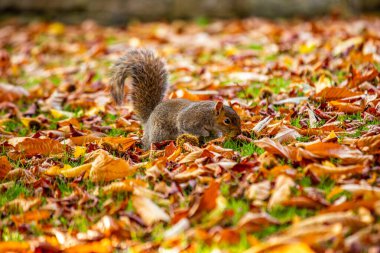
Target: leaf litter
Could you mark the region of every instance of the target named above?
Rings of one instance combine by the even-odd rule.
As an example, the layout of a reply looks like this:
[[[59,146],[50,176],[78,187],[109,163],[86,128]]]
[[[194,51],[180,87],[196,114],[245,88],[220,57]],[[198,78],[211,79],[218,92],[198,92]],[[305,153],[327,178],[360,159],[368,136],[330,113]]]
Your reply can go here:
[[[4,21],[0,27],[1,60],[0,97],[0,211],[0,252],[311,252],[379,252],[380,190],[380,33],[380,20],[371,16],[348,20],[329,18],[312,21],[276,22],[253,18],[242,20],[217,21],[201,26],[195,22],[137,23],[124,27],[102,27],[90,21],[77,25],[38,22],[25,25]],[[198,147],[196,143],[183,141],[177,146],[174,140],[158,143],[148,152],[141,148],[142,129],[127,98],[124,107],[115,107],[110,98],[108,84],[109,66],[130,47],[151,47],[168,62],[171,83],[168,98],[227,100],[242,119],[242,135],[233,139],[219,138]]]

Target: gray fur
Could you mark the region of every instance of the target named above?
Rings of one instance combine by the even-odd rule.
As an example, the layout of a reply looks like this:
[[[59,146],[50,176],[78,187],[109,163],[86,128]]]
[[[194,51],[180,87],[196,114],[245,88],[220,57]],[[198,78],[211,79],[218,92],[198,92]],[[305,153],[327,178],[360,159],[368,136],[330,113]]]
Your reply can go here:
[[[132,91],[131,96],[134,107],[137,114],[143,123],[147,121],[154,108],[161,102],[165,94],[168,84],[168,74],[165,65],[161,59],[155,56],[151,50],[143,49],[134,49],[129,51],[115,63],[111,70],[111,94],[118,105],[122,104],[124,97],[124,82],[127,77],[132,77]]]
[[[174,99],[166,101],[162,101],[168,85],[168,74],[165,65],[159,58],[155,57],[152,51],[144,49],[135,49],[130,51],[118,60],[112,68],[111,75],[111,92],[113,97],[118,104],[123,103],[124,93],[124,81],[129,75],[132,79],[132,100],[136,113],[141,120],[144,128],[144,135],[142,140],[145,148],[149,148],[150,144],[166,140],[174,140],[180,135],[186,133],[194,135],[198,137],[218,137],[222,135],[236,135],[240,133],[240,118],[232,108],[224,105],[218,114],[215,108],[217,103],[212,101],[205,101],[195,102],[183,99]],[[231,120],[231,124],[227,125],[222,122],[227,118]]]

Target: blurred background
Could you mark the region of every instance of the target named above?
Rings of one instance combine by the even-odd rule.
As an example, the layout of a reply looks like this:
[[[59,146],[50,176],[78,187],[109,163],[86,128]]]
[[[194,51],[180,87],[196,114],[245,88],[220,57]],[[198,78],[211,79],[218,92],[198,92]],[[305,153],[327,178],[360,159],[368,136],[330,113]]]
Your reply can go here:
[[[15,0],[0,0],[1,19],[3,19],[16,16],[26,21],[37,18],[39,19],[56,20],[71,23],[77,23],[87,19],[93,19],[102,24],[123,24],[131,20],[152,21],[161,21],[166,20],[202,17],[215,18],[228,18],[254,16],[273,18],[278,18],[301,17],[305,18],[323,15],[336,14],[343,16],[348,16],[357,15],[365,13],[380,13],[380,0]]]

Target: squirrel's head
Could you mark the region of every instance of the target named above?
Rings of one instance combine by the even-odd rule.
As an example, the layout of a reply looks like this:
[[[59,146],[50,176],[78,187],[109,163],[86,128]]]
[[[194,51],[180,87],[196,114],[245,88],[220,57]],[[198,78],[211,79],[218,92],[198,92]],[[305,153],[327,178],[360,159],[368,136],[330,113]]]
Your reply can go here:
[[[233,137],[239,135],[241,132],[241,123],[240,118],[237,114],[233,109],[232,107],[224,105],[223,104],[222,102],[217,102],[214,108],[216,120],[216,127],[222,132],[224,136]]]

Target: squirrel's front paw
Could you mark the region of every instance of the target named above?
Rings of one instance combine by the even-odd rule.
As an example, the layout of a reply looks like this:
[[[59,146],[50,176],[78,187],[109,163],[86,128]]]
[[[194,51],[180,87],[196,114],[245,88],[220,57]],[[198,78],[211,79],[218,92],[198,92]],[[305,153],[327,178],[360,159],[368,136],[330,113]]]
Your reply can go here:
[[[176,145],[180,147],[183,147],[184,143],[189,143],[194,146],[199,146],[199,138],[197,136],[189,134],[182,134],[178,136],[176,140]]]

